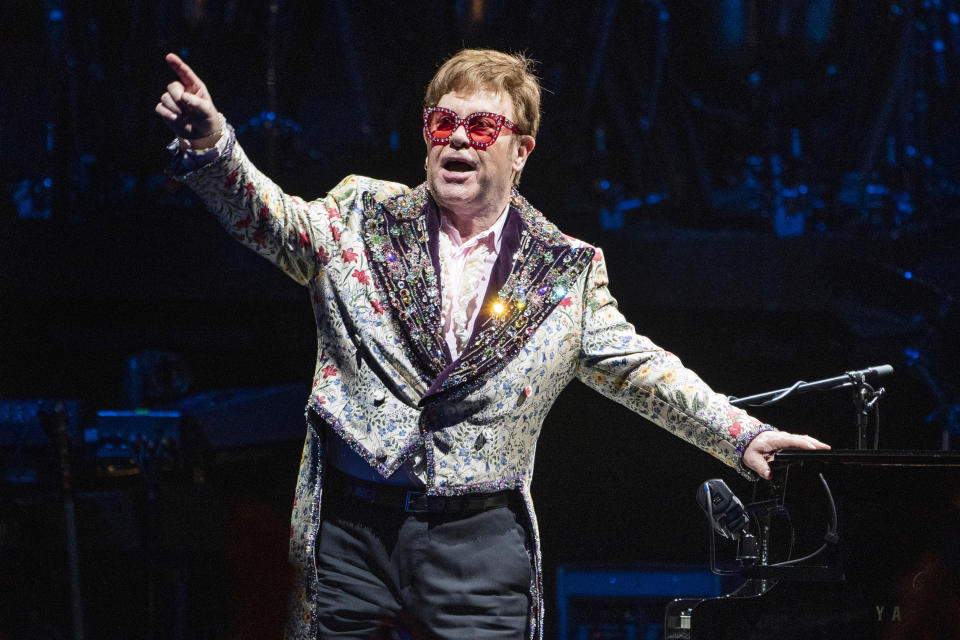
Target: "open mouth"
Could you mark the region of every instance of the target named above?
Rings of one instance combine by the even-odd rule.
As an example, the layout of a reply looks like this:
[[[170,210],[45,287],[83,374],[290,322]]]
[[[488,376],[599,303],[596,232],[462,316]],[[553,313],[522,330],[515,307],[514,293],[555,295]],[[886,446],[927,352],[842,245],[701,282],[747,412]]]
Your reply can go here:
[[[443,163],[443,168],[447,170],[447,171],[459,173],[473,171],[475,167],[471,164],[461,160],[449,160]]]

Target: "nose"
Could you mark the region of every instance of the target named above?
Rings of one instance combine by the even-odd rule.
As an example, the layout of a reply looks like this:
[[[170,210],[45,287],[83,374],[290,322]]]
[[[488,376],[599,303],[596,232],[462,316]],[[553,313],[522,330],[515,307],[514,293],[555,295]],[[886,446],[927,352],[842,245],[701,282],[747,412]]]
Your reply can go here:
[[[456,148],[462,148],[470,146],[470,140],[467,131],[467,126],[465,122],[461,122],[453,131],[450,137],[450,145]]]

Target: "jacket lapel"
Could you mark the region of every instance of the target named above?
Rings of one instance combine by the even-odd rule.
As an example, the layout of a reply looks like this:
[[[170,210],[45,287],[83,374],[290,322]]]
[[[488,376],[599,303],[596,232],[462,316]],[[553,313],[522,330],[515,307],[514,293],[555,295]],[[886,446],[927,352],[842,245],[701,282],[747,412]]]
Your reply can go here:
[[[429,385],[449,363],[450,355],[440,332],[441,303],[440,298],[440,273],[438,252],[439,214],[425,187],[421,186],[409,192],[380,202],[370,192],[363,195],[363,234],[369,260],[379,294],[389,302],[391,319],[405,351],[415,365],[425,385]]]
[[[595,250],[589,247],[576,247],[551,223],[514,190],[510,209],[503,233],[500,253],[494,265],[482,308],[475,324],[473,333],[460,357],[448,366],[435,378],[419,404],[423,406],[436,398],[463,395],[480,386],[499,371],[519,352],[541,324],[565,297],[579,275],[592,260]]]
[[[591,247],[575,247],[558,229],[514,190],[501,242],[500,252],[492,271],[482,307],[471,336],[462,354],[454,362],[441,331],[442,304],[438,246],[439,212],[424,183],[410,192],[379,202],[369,193],[363,195],[363,234],[379,295],[390,302],[391,321],[428,389],[419,403],[421,407],[437,398],[462,395],[483,384],[516,355],[572,287],[595,253]]]

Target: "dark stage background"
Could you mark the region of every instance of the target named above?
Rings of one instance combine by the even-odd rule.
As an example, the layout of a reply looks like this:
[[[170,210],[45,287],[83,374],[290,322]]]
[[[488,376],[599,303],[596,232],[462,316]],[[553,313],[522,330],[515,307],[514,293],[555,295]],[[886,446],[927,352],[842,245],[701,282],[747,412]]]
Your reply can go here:
[[[438,63],[464,45],[522,50],[538,61],[545,90],[543,127],[522,184],[522,192],[564,230],[606,250],[613,292],[638,330],[670,349],[721,392],[741,396],[887,362],[896,368],[881,404],[882,448],[939,449],[958,428],[958,242],[960,19],[957,0],[886,2],[859,0],[562,3],[550,0],[413,2],[198,0],[143,2],[5,0],[0,9],[0,400],[8,412],[0,415],[0,638],[69,638],[71,598],[56,450],[37,421],[15,412],[42,399],[78,402],[72,437],[81,591],[88,638],[278,638],[285,586],[286,521],[299,455],[301,391],[277,392],[309,382],[316,353],[309,301],[298,285],[229,239],[189,192],[163,176],[167,133],[152,109],[171,76],[162,55],[177,51],[201,75],[253,160],[289,192],[315,199],[351,172],[417,185],[422,179],[423,147],[418,116],[423,91]],[[534,486],[550,596],[556,567],[565,563],[706,563],[705,519],[693,500],[698,482],[721,476],[743,497],[751,491],[732,471],[576,383],[563,393],[542,433]],[[183,441],[141,458],[142,469],[106,470],[94,444],[81,445],[80,433],[106,409],[189,409],[206,401],[238,421],[231,440]],[[854,445],[854,409],[847,391],[801,396],[753,413],[764,420],[847,448]],[[247,425],[258,396],[285,421]]]

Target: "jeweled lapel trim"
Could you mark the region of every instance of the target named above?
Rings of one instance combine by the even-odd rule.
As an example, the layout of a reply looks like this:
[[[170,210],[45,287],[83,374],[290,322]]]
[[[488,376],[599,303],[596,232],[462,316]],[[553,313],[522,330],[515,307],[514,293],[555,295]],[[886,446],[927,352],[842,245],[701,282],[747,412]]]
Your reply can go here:
[[[411,191],[378,203],[373,193],[363,193],[363,234],[369,260],[379,294],[389,302],[391,318],[407,354],[416,365],[425,384],[429,385],[448,366],[449,358],[446,345],[440,333],[441,306],[439,268],[436,262],[436,246],[440,219],[424,184]]]
[[[439,396],[460,396],[478,388],[499,371],[519,352],[553,310],[566,296],[578,277],[594,258],[595,250],[590,247],[576,247],[551,223],[514,190],[510,215],[519,214],[520,225],[506,223],[501,253],[491,275],[491,284],[473,334],[461,356],[438,375],[420,402],[421,406]],[[501,260],[511,260],[510,270],[502,268]]]

